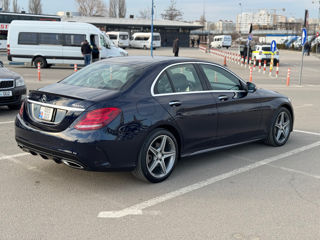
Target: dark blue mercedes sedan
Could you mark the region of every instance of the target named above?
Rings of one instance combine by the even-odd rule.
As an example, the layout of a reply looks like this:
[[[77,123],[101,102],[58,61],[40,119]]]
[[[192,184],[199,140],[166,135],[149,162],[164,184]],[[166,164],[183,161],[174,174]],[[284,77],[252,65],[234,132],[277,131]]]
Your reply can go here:
[[[286,143],[293,128],[293,108],[288,98],[275,92],[256,88],[254,84],[245,82],[229,70],[217,64],[188,58],[150,57],[122,57],[100,61],[87,67],[57,83],[47,86],[35,91],[31,91],[15,120],[16,140],[20,148],[34,155],[39,155],[45,159],[52,159],[57,163],[63,163],[73,168],[96,171],[127,170],[132,171],[136,177],[155,183],[163,181],[171,174],[179,158],[255,141],[263,141],[272,146],[280,146]]]

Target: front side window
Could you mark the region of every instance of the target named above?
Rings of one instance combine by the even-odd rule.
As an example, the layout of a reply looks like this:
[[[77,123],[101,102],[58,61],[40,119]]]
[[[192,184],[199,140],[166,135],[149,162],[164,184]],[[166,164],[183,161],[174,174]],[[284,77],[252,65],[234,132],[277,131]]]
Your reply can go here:
[[[202,84],[194,67],[192,64],[180,64],[182,65],[178,65],[168,68],[166,71],[169,77],[172,82],[175,92],[186,92],[199,91],[203,90]]]
[[[240,81],[240,80],[230,73],[223,69],[222,68],[206,64],[201,64],[200,66],[202,69],[210,84],[212,90],[242,90],[242,85]]]

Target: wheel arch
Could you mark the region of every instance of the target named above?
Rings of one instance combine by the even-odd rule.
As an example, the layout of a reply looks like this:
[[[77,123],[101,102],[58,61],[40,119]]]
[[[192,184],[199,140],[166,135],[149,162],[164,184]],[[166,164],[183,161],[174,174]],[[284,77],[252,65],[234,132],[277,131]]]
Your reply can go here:
[[[294,114],[292,106],[291,106],[287,103],[283,103],[285,104],[280,105],[279,109],[280,108],[282,107],[285,108],[289,111],[291,115],[292,121],[291,131],[293,131],[294,119]]]

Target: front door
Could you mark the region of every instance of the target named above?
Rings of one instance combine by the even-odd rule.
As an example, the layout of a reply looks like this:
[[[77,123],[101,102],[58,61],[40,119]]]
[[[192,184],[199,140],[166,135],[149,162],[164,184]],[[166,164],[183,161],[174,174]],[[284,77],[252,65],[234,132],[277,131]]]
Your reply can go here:
[[[257,92],[252,93],[245,90],[243,82],[230,72],[221,67],[209,64],[200,64],[200,68],[206,77],[212,90],[213,98],[217,102],[218,116],[218,130],[217,134],[219,139],[219,145],[226,145],[255,139],[263,135],[261,127],[262,114],[261,105],[259,101],[259,96]]]

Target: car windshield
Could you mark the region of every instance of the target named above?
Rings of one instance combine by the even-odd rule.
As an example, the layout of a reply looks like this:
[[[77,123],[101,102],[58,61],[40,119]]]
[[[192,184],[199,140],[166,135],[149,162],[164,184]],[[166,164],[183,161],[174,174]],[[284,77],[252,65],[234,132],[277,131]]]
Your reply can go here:
[[[118,90],[128,82],[135,81],[141,73],[142,69],[135,66],[122,64],[117,64],[106,62],[99,62],[88,66],[66,78],[60,82],[64,84],[83,87],[101,89]]]
[[[262,47],[262,51],[271,51],[271,48],[269,47]]]

